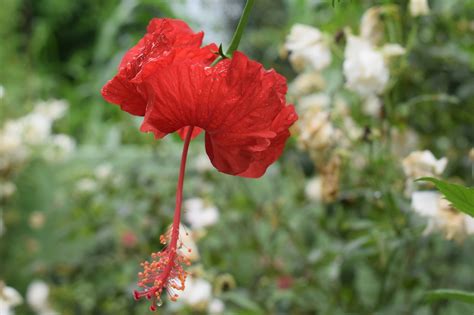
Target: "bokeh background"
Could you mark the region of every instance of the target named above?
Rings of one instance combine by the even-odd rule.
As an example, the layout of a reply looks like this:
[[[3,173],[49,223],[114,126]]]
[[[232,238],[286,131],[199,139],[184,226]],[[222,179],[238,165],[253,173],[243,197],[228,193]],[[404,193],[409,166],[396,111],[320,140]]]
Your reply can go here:
[[[300,119],[281,159],[260,180],[244,179],[221,174],[209,165],[202,136],[192,142],[185,184],[185,224],[190,236],[186,241],[193,250],[188,287],[178,303],[164,302],[160,314],[472,314],[472,305],[447,300],[429,301],[424,293],[439,288],[474,290],[473,221],[445,204],[430,186],[412,183],[416,177],[430,175],[473,186],[474,133],[474,0],[428,0],[429,9],[420,1],[257,0],[239,49],[287,77],[289,84],[288,100],[296,104]],[[171,221],[182,141],[173,135],[159,141],[138,131],[140,120],[105,102],[100,95],[101,86],[114,75],[122,55],[144,34],[148,21],[155,16],[183,18],[197,31],[205,31],[205,41],[228,44],[245,1],[231,0],[198,0],[176,1],[152,0],[1,0],[0,19],[0,314],[148,314],[147,301],[134,302],[132,296],[139,264],[160,247],[159,238]]]

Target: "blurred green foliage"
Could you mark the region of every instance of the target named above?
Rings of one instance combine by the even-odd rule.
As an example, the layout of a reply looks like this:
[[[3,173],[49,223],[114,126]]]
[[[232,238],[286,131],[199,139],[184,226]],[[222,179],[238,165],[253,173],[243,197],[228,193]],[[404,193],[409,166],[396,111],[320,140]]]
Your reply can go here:
[[[79,143],[71,160],[53,165],[36,158],[13,178],[18,190],[13,198],[1,203],[7,231],[0,239],[0,279],[24,293],[32,279],[42,278],[52,286],[51,304],[62,314],[145,314],[148,306],[143,302],[134,302],[131,294],[140,262],[157,249],[159,236],[171,221],[181,142],[172,136],[158,142],[139,132],[137,121],[101,99],[100,88],[114,73],[123,53],[143,35],[147,23],[152,17],[183,16],[183,12],[174,12],[167,1],[155,0],[3,0],[0,12],[0,83],[5,89],[5,97],[1,100],[0,123],[28,112],[38,99],[61,98],[70,102],[69,114],[55,125],[55,130],[72,135]],[[223,175],[215,171],[200,173],[192,163],[203,150],[203,138],[198,138],[191,146],[190,164],[185,185],[185,195],[210,199],[220,210],[221,218],[198,243],[202,267],[226,306],[225,314],[454,314],[470,314],[472,307],[456,302],[441,301],[430,304],[423,298],[426,290],[445,288],[474,289],[472,239],[460,245],[444,240],[439,236],[422,237],[423,222],[409,213],[409,202],[401,193],[404,181],[398,161],[379,143],[360,143],[360,151],[371,153],[371,163],[362,169],[345,162],[341,197],[331,204],[309,202],[304,195],[305,179],[314,172],[306,154],[290,143],[284,156],[262,179],[251,180]],[[410,44],[409,56],[395,71],[396,81],[384,101],[392,107],[389,124],[402,128],[409,126],[420,134],[421,146],[450,159],[448,175],[472,185],[471,165],[466,155],[474,141],[474,14],[474,1],[430,1],[433,13],[414,23],[406,10],[407,1],[325,1],[295,0],[259,0],[256,4],[240,48],[268,67],[274,67],[290,80],[296,75],[286,60],[279,58],[279,51],[291,26],[297,22],[316,26],[335,36],[348,26],[357,31],[362,12],[374,4],[396,4],[400,11],[396,19],[389,17],[391,41]],[[231,274],[236,283],[235,289],[219,288],[219,275]],[[31,225],[31,215],[39,211],[47,217],[44,226],[36,228]],[[112,166],[112,177],[97,179],[97,167],[104,164]],[[80,192],[76,185],[85,178],[97,183],[91,192]],[[139,242],[133,247],[125,247],[121,237],[132,231]],[[17,314],[33,314],[24,303],[17,310]],[[335,63],[342,62],[342,42],[339,55],[334,55]],[[237,21],[229,21],[229,32]],[[182,313],[196,314],[192,309]]]

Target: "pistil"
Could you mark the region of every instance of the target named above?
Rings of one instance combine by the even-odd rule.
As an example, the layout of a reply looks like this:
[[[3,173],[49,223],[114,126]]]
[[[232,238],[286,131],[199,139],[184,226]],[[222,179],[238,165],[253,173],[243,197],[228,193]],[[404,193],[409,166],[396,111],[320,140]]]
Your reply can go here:
[[[189,265],[189,260],[184,256],[179,254],[178,250],[182,245],[179,240],[179,233],[181,217],[181,210],[183,194],[183,188],[186,164],[188,151],[194,127],[190,126],[187,132],[183,147],[179,174],[176,192],[176,199],[173,223],[168,235],[160,237],[160,242],[168,246],[160,252],[151,253],[152,262],[145,261],[141,265],[144,270],[138,274],[139,279],[138,284],[143,290],[134,292],[134,296],[137,300],[144,297],[152,301],[150,308],[151,311],[155,311],[158,306],[162,304],[161,297],[163,289],[166,289],[171,300],[176,300],[178,296],[176,290],[184,291],[187,273],[184,269],[184,265]]]

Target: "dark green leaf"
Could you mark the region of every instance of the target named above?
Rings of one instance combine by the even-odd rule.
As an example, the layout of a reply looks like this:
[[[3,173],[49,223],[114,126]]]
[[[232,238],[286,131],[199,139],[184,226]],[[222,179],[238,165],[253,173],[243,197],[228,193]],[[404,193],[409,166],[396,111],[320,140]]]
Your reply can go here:
[[[461,185],[445,182],[434,178],[428,177],[418,178],[417,181],[428,181],[434,183],[438,190],[445,196],[447,200],[451,202],[454,207],[460,211],[464,212],[469,215],[474,217],[474,188],[470,187],[465,187]]]
[[[442,299],[455,300],[467,303],[474,304],[474,293],[472,292],[468,292],[459,290],[447,289],[440,289],[436,290],[430,291],[425,295],[428,301],[433,301]]]

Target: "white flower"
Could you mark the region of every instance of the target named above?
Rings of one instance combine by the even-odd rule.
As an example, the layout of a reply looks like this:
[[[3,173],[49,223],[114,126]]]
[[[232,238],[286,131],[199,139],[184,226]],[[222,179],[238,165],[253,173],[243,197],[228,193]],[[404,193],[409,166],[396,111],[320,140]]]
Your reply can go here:
[[[5,286],[3,282],[0,281],[0,315],[13,315],[14,313],[12,309],[17,306],[21,304],[23,300],[21,296],[18,292],[18,291],[11,287],[7,286]]]
[[[467,234],[472,235],[474,234],[474,218],[466,215],[465,220]]]
[[[447,200],[439,193],[435,191],[417,191],[412,194],[412,209],[421,216],[428,219],[428,224],[424,234],[430,234],[434,232],[439,231],[449,240],[463,241],[466,237],[466,236],[474,234],[474,219],[467,215],[453,208]]]
[[[29,145],[39,145],[45,143],[51,133],[52,121],[47,117],[43,115],[38,113],[33,112],[18,120],[23,141]]]
[[[415,179],[421,177],[430,177],[439,175],[443,172],[446,167],[448,162],[446,156],[438,160],[435,157],[430,151],[426,150],[424,151],[415,151],[411,153],[404,159],[403,158],[402,164],[405,175],[411,179]]]
[[[382,108],[382,103],[380,99],[377,95],[371,95],[367,97],[364,100],[362,108],[363,112],[368,115],[376,118],[380,117],[380,115]]]
[[[54,161],[64,159],[74,149],[75,145],[74,141],[68,135],[51,135],[52,124],[54,120],[62,116],[66,108],[65,101],[39,102],[34,110],[28,114],[15,120],[8,120],[0,131],[0,170],[16,167],[22,164],[34,150],[30,149],[41,149],[40,152],[46,159]]]
[[[298,139],[300,145],[305,149],[310,151],[319,150],[323,150],[334,144],[334,142],[340,135],[337,129],[335,129],[330,119],[330,114],[327,108],[330,102],[330,98],[323,94],[314,94],[300,99],[299,105],[303,112],[297,126],[298,126],[300,133]]]
[[[321,177],[314,177],[308,181],[305,187],[305,194],[308,199],[314,201],[321,201],[322,199],[322,192],[323,190],[322,185],[322,181]]]
[[[63,117],[66,112],[68,107],[68,103],[64,100],[51,100],[47,101],[42,101],[36,104],[35,108],[34,109],[34,113],[40,114],[41,115],[52,121],[56,120],[62,117]]]
[[[414,210],[420,215],[426,217],[436,217],[439,209],[439,193],[432,191],[417,191],[412,194],[412,200],[411,205]]]
[[[52,310],[50,306],[48,301],[49,293],[49,288],[47,284],[42,281],[36,280],[29,284],[26,295],[26,299],[29,306],[39,315],[49,315],[58,314]]]
[[[0,181],[0,200],[3,198],[7,198],[14,194],[16,190],[16,188],[15,184],[9,181]]]
[[[21,127],[19,123],[15,121],[7,121],[4,127],[0,131],[0,170],[8,169],[9,168],[20,164],[27,158],[28,154],[28,150],[25,146],[22,141],[21,134]]]
[[[311,111],[316,110],[318,111],[328,109],[331,101],[331,99],[327,94],[323,93],[314,93],[300,98],[298,104],[299,108],[303,111]]]
[[[0,99],[4,98],[5,94],[5,89],[3,85],[0,85]]]
[[[371,43],[361,38],[349,34],[345,51],[345,59],[343,65],[343,69],[346,80],[347,87],[362,96],[366,96],[374,94],[379,94],[383,92],[389,80],[389,70],[385,62],[383,55],[373,47]]]
[[[323,33],[318,29],[307,25],[299,24],[295,24],[291,29],[286,39],[285,48],[291,52],[290,61],[296,71],[302,71],[306,66],[308,64],[318,71],[322,70],[330,64],[332,59],[331,53],[327,41],[324,37]]]
[[[28,288],[26,291],[26,300],[29,306],[39,315],[54,315],[59,314],[52,309],[48,302],[49,294],[49,286],[44,281],[36,280],[28,284]]]
[[[337,135],[336,130],[331,123],[329,119],[329,113],[322,112],[315,115],[308,121],[306,125],[303,125],[301,133],[299,139],[304,148],[314,150],[323,150],[329,147],[334,144],[335,136]]]
[[[67,135],[63,134],[51,135],[50,141],[43,154],[46,159],[53,162],[65,160],[75,150],[76,144],[73,138]]]
[[[336,116],[341,117],[350,116],[351,115],[349,105],[345,98],[339,95],[335,95],[333,101],[332,113]]]
[[[191,198],[184,202],[185,213],[185,217],[186,221],[190,224],[191,228],[197,230],[216,224],[219,218],[219,211],[215,206],[207,204],[203,199],[199,198]]]
[[[324,79],[320,73],[314,71],[310,72],[300,73],[293,81],[290,87],[293,95],[297,96],[302,95],[319,90],[324,88],[326,83],[325,83]]]
[[[6,122],[5,126],[3,128],[0,132],[0,152],[3,156],[3,154],[10,154],[20,149],[22,145],[21,132],[22,134],[22,126],[16,121],[10,121],[12,120]]]
[[[192,307],[196,307],[201,309],[205,309],[210,302],[212,298],[212,286],[208,281],[201,278],[195,278],[191,276],[187,276],[185,283],[185,287],[184,291],[179,294],[178,302],[183,303]]]
[[[200,257],[198,249],[194,239],[194,233],[190,231],[184,224],[180,224],[179,229],[179,239],[180,245],[178,251],[180,255],[192,261],[197,261]]]
[[[428,15],[430,11],[429,5],[428,4],[428,0],[410,0],[409,4],[409,8],[410,14],[414,17],[425,15]]]
[[[350,143],[346,141],[348,140],[355,141],[362,138],[364,134],[364,132],[350,116],[345,116],[347,117],[343,117],[343,128],[345,135],[347,139],[341,139],[341,142],[340,146],[343,147],[350,147]]]
[[[33,211],[29,217],[29,224],[32,229],[39,229],[43,228],[44,225],[46,220],[46,216],[45,216],[44,212],[40,211]]]
[[[221,314],[224,312],[225,306],[224,302],[222,300],[215,298],[213,299],[212,299],[208,306],[208,311],[210,315],[214,315]]]
[[[369,41],[373,44],[377,44],[382,40],[384,33],[384,25],[381,19],[382,8],[377,6],[368,9],[364,14],[361,19],[360,28],[360,34],[362,38]]]

